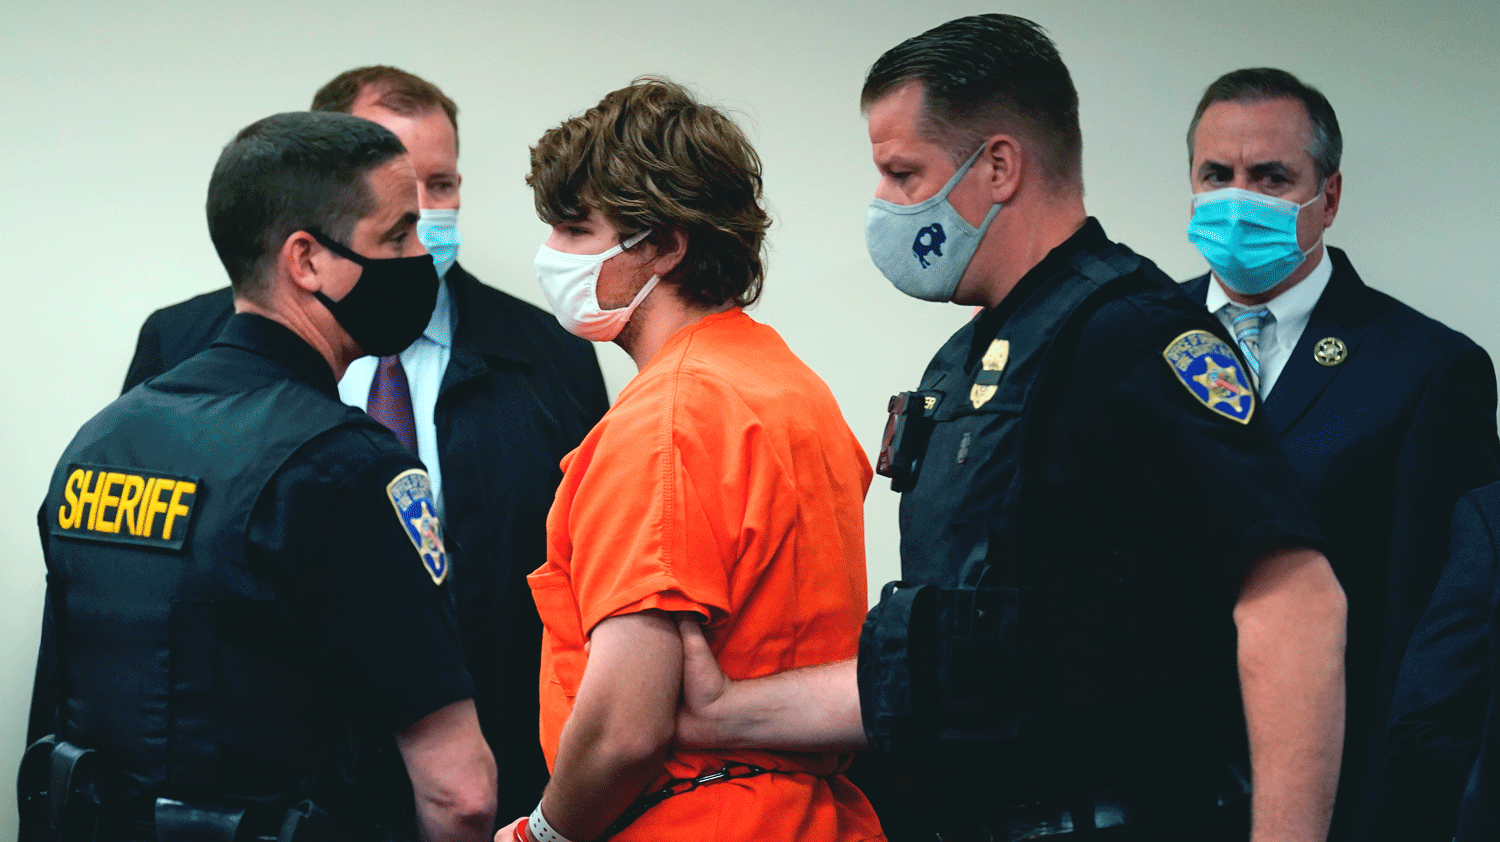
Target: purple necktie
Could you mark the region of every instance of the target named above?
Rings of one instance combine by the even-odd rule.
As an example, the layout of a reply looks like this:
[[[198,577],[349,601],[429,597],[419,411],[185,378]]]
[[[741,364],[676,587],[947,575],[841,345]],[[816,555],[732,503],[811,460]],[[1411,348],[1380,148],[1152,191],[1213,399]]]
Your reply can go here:
[[[370,416],[393,431],[404,447],[416,457],[417,453],[416,435],[412,403],[408,379],[398,355],[380,357],[375,377],[372,382],[367,401],[367,411]]]

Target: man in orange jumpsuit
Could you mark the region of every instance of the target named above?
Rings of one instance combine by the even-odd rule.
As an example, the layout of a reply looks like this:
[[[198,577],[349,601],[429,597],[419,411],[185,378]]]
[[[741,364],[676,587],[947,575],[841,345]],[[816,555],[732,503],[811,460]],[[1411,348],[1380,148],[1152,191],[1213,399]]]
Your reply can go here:
[[[532,151],[531,183],[540,214],[554,229],[537,258],[539,280],[562,324],[582,337],[621,344],[641,369],[604,418],[563,463],[564,477],[548,520],[548,562],[529,578],[544,625],[541,686],[541,738],[554,778],[527,823],[503,830],[497,839],[588,841],[605,834],[619,840],[884,839],[865,797],[842,776],[846,754],[682,749],[670,745],[683,665],[677,618],[697,618],[724,668],[735,677],[755,677],[853,657],[866,604],[862,506],[872,471],[827,386],[772,331],[741,310],[759,295],[763,230],[758,161],[734,123],[670,83],[649,79],[609,95],[599,106],[547,133]]]

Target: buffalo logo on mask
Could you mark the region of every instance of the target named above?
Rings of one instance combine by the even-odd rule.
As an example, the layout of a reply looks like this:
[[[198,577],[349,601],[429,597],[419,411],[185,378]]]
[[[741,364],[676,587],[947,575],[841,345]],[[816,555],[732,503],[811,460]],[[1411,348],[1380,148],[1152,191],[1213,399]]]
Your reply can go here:
[[[913,242],[912,249],[921,266],[925,268],[930,265],[925,256],[932,254],[941,257],[942,252],[941,248],[947,237],[940,223],[935,223],[919,230]]]
[[[1205,330],[1193,330],[1182,334],[1172,341],[1162,353],[1178,379],[1197,400],[1213,412],[1243,424],[1249,423],[1255,407],[1255,394],[1233,350],[1215,335]]]
[[[387,486],[387,493],[402,527],[418,552],[424,567],[435,584],[442,584],[449,570],[449,566],[441,536],[441,525],[436,515],[430,477],[425,470],[409,469],[397,475]]]

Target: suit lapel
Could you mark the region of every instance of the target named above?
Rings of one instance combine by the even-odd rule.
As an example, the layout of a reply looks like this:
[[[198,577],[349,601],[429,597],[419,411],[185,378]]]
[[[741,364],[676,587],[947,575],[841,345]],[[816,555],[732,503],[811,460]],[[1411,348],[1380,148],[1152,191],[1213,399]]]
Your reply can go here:
[[[452,303],[454,324],[449,364],[443,376],[439,391],[439,401],[453,388],[464,382],[483,376],[496,366],[529,369],[535,364],[512,330],[505,325],[503,317],[478,304],[480,282],[455,263],[447,276]]]
[[[1356,356],[1363,336],[1356,331],[1365,318],[1365,286],[1342,251],[1328,247],[1325,252],[1332,261],[1332,277],[1314,309],[1309,322],[1264,404],[1267,415],[1279,436],[1301,417],[1332,380],[1348,365],[1347,360]],[[1346,363],[1326,367],[1315,360],[1314,349],[1321,340],[1330,336],[1340,338],[1347,347]]]

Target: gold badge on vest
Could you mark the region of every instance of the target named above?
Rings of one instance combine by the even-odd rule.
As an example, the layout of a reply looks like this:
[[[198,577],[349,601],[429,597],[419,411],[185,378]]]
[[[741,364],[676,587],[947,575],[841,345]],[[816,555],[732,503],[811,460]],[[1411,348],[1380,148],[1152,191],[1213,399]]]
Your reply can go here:
[[[972,406],[977,409],[981,407],[997,393],[999,378],[1008,361],[1009,351],[1009,341],[1002,339],[992,340],[981,361],[982,368],[971,387],[970,398]]]
[[[1315,346],[1313,354],[1316,361],[1321,365],[1330,367],[1342,364],[1348,358],[1348,349],[1346,344],[1337,337],[1329,336],[1318,341]]]

